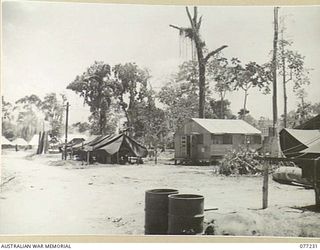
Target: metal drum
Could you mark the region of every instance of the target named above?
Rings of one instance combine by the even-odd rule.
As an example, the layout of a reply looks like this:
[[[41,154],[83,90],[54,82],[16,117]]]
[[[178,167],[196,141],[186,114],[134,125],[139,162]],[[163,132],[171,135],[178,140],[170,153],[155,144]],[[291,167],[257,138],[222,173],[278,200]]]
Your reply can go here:
[[[175,194],[169,196],[169,207],[168,234],[173,235],[199,234],[203,233],[204,208],[204,197],[200,195],[190,194]]]
[[[151,190],[147,190],[145,193],[145,234],[156,234],[160,235],[163,234],[167,234],[168,228],[168,195],[174,194],[178,194],[178,190],[172,189],[155,189]]]

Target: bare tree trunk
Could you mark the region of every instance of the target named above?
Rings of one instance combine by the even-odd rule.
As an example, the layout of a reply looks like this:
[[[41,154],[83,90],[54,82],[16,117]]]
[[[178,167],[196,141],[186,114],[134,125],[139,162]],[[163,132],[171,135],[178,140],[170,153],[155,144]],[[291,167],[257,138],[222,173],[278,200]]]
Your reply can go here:
[[[199,118],[205,118],[205,65],[203,62],[199,62]]]
[[[287,100],[286,85],[286,77],[284,73],[283,76],[283,87],[284,103],[284,115],[283,113],[284,118],[283,120],[284,124],[284,128],[288,127],[287,126]],[[283,65],[283,70],[285,70],[284,67]],[[285,63],[283,59],[283,64]]]
[[[245,92],[244,101],[243,112],[242,119],[244,119],[246,115],[246,109],[247,101],[248,91],[246,88]]]
[[[194,12],[192,17],[189,11],[188,7],[186,7],[187,16],[188,16],[191,25],[192,35],[192,40],[195,44],[197,55],[199,70],[199,118],[205,118],[205,91],[206,91],[205,87],[206,79],[205,81],[206,64],[209,59],[216,54],[222,50],[228,46],[224,45],[217,49],[208,53],[204,58],[203,50],[205,43],[201,40],[199,31],[201,26],[202,18],[202,17],[198,18],[198,16],[197,7],[194,7]],[[169,26],[178,29],[181,33],[181,31],[185,31],[188,29],[184,28],[175,26],[171,25]]]
[[[273,50],[272,66],[273,84],[273,128],[274,134],[275,136],[277,126],[278,118],[277,97],[277,54],[278,34],[278,8],[280,7],[274,7],[274,31]]]
[[[106,116],[105,111],[100,108],[99,113],[99,131],[102,136],[104,134],[104,130],[106,123]]]
[[[219,118],[224,119],[224,107],[223,103],[224,99],[222,93],[221,95],[220,98],[221,96],[220,101],[220,115],[221,117]]]

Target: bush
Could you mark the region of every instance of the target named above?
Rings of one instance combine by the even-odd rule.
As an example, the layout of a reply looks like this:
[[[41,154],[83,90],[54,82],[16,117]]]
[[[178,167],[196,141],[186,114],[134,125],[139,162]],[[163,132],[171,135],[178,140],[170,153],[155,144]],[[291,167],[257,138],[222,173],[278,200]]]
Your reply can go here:
[[[224,157],[221,162],[219,173],[227,176],[230,175],[250,175],[254,174],[254,175],[263,173],[262,172],[262,166],[260,162],[253,157],[257,156],[257,155],[256,151],[245,149],[247,148],[239,148],[239,149],[228,152]]]

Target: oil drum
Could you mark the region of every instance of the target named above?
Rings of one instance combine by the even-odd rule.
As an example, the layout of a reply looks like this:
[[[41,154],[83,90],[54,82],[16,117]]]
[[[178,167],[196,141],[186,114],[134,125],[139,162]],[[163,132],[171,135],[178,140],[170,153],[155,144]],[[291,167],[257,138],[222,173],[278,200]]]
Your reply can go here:
[[[145,234],[154,234],[158,235],[167,234],[168,228],[168,196],[172,194],[178,194],[178,190],[172,189],[153,189],[145,191]]]
[[[199,234],[203,233],[204,208],[204,198],[202,195],[190,194],[174,194],[169,196],[169,203],[168,226],[168,234],[173,235],[186,235]]]

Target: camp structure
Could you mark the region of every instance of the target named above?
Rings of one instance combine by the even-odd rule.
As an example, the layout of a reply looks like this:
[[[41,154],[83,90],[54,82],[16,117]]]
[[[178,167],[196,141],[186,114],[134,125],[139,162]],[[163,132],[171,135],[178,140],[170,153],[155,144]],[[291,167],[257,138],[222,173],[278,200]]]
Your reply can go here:
[[[10,148],[14,146],[14,144],[6,138],[3,136],[1,138],[1,147],[4,148]]]
[[[282,129],[280,132],[280,146],[283,153],[286,158],[285,159],[296,163],[296,165],[302,169],[302,177],[308,180],[313,186],[315,193],[316,204],[320,207],[320,115],[315,116],[315,117],[293,129]]]
[[[175,149],[175,163],[180,162],[180,163],[196,161],[201,162],[212,162],[224,156],[228,151],[242,147],[246,147],[249,149],[257,149],[261,147],[261,132],[246,122],[242,120],[218,119],[205,119],[193,118],[186,121],[176,132],[174,137]]]
[[[283,154],[287,157],[296,157],[303,154],[303,152],[302,151],[308,148],[313,144],[320,140],[320,130],[316,130],[294,129],[289,129],[285,128],[287,129],[282,129],[279,134],[280,136],[280,146]]]
[[[35,134],[29,142],[28,145],[33,149],[37,149],[39,144],[39,135],[37,134]]]
[[[25,147],[23,146],[28,146],[28,143],[22,138],[18,138],[13,141],[12,142],[13,145],[21,146]]]
[[[137,159],[140,159],[147,156],[147,149],[142,145],[127,135],[123,133],[123,134],[114,135],[98,136],[89,142],[83,145],[80,151],[81,157],[79,157],[83,160],[88,160],[88,154],[90,162],[95,161],[102,163],[123,163],[127,162],[129,158],[133,157]],[[73,149],[76,150],[76,148]]]
[[[22,138],[18,138],[11,142],[13,143],[12,144],[15,146],[16,150],[21,149],[27,149],[28,145],[28,142],[26,141]]]
[[[320,130],[320,114],[317,115],[309,120],[293,128],[298,129],[309,130],[313,130],[317,129]]]

